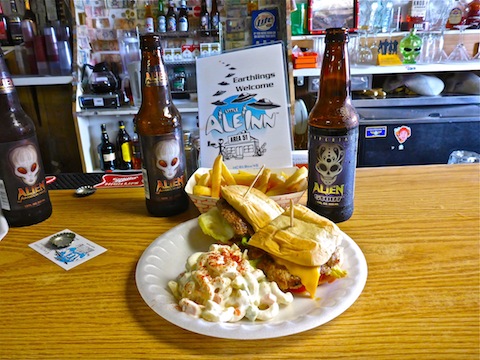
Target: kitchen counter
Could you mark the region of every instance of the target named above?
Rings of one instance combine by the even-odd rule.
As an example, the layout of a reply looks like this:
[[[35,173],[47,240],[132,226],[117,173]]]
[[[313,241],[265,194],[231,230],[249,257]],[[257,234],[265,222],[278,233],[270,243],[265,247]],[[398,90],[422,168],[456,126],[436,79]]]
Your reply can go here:
[[[479,314],[480,166],[476,164],[362,168],[357,171],[355,213],[351,219],[338,226],[358,244],[368,263],[368,278],[365,288],[355,303],[335,319],[311,330],[288,336],[263,340],[230,340],[200,335],[175,326],[156,314],[143,300],[136,286],[135,273],[138,260],[150,243],[167,230],[199,215],[193,205],[183,214],[169,218],[156,218],[146,215],[143,188],[100,189],[90,197],[76,198],[71,190],[50,190],[53,207],[53,215],[42,223],[22,228],[11,228],[0,244],[0,359],[144,359],[151,358],[174,359],[224,358],[243,359],[393,358],[404,359],[479,359]],[[106,248],[106,252],[68,271],[63,269],[30,248],[29,244],[67,228]]]

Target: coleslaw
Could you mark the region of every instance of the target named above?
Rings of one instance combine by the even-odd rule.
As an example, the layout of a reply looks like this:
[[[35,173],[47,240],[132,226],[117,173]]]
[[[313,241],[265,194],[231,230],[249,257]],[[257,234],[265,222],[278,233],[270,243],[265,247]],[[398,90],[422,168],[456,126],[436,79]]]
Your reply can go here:
[[[253,267],[248,260],[247,251],[242,252],[237,245],[228,245],[212,244],[207,252],[201,252],[193,254],[187,259],[185,272],[179,275],[176,281],[169,281],[168,286],[178,302],[181,310],[193,316],[213,322],[236,322],[244,318],[251,321],[260,320],[268,320],[274,317],[279,313],[280,305],[288,305],[294,300],[291,293],[281,291],[275,282],[269,282],[262,271]]]

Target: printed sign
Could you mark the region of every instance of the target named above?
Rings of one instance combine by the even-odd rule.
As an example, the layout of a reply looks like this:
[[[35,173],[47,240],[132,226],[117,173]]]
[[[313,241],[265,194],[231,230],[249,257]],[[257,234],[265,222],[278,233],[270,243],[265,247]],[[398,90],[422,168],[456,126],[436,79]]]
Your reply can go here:
[[[252,42],[254,45],[259,44],[263,44],[275,41],[277,40],[277,23],[278,13],[276,9],[270,10],[256,10],[252,12]]]
[[[284,53],[283,44],[277,43],[269,45],[234,51],[215,56],[197,59],[196,65],[199,115],[200,143],[200,161],[202,167],[211,167],[216,156],[222,154],[225,162],[230,169],[259,168],[263,165],[271,168],[292,166],[292,146],[290,116],[288,108]]]

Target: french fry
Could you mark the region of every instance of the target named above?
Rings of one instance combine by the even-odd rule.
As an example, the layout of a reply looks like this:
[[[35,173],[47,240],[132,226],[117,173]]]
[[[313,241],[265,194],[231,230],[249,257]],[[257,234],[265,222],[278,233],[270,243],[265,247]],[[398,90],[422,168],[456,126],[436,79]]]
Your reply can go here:
[[[230,171],[224,162],[222,162],[222,177],[224,178],[226,185],[235,185],[237,184],[235,179]]]
[[[200,178],[197,182],[198,185],[210,187],[211,185],[211,176],[210,172],[205,172],[207,173],[202,174]]]
[[[232,175],[238,185],[243,185],[250,186],[253,181],[254,180],[256,175],[251,173],[240,170],[238,173],[232,173]]]
[[[193,190],[193,194],[199,196],[209,196],[209,198],[212,194],[211,187],[200,185],[194,185]]]
[[[271,170],[267,168],[265,168],[262,172],[254,186],[256,188],[264,193],[268,192],[267,191],[270,178],[271,174]]]
[[[281,174],[272,173],[270,177],[269,184],[267,191],[272,189],[276,187],[284,184],[286,180],[286,178]]]
[[[308,174],[308,169],[305,167],[301,167],[296,170],[291,176],[287,178],[285,182],[285,186],[287,189],[293,186],[297,183],[307,178]]]
[[[212,185],[211,183],[212,194],[211,196],[215,198],[219,198],[220,196],[220,191],[222,175],[222,169],[223,157],[222,155],[218,155],[215,160],[212,169]]]

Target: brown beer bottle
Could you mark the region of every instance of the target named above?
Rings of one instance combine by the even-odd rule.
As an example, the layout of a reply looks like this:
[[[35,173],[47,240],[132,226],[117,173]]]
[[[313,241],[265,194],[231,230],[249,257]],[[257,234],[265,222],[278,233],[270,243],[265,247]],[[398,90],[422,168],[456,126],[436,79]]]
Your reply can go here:
[[[9,225],[13,227],[31,225],[47,219],[52,214],[52,208],[45,179],[44,169],[40,154],[34,123],[22,108],[12,80],[4,59],[3,51],[0,47],[0,188],[0,199],[1,207]]]
[[[347,29],[337,28],[327,29],[325,39],[326,45],[322,64],[319,89],[317,101],[309,115],[308,128],[309,135],[308,156],[309,175],[308,180],[308,195],[307,206],[319,214],[326,217],[335,222],[341,222],[349,219],[353,215],[354,201],[354,188],[357,152],[359,117],[351,102],[350,87],[350,71],[347,47],[348,39]]]
[[[142,167],[146,198],[146,203],[149,213],[155,216],[169,216],[177,214],[186,210],[189,204],[188,198],[184,190],[186,181],[185,170],[186,165],[183,140],[183,134],[180,114],[172,101],[169,85],[168,75],[163,61],[159,35],[155,33],[141,35],[141,49],[142,55],[141,68],[142,90],[142,103],[138,113],[135,118],[136,130],[138,134],[142,153]]]

